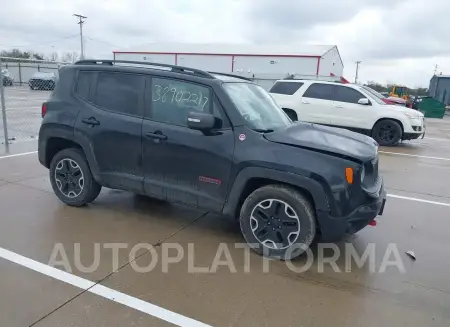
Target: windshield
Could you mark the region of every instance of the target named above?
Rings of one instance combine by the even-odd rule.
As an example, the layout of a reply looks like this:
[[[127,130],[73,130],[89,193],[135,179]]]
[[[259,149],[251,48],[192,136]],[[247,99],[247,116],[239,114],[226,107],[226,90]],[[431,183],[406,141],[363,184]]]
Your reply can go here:
[[[384,96],[369,87],[362,86],[361,88],[360,86],[360,91],[366,95],[368,97],[375,102],[379,104],[383,105],[387,104],[382,100],[384,97]]]
[[[242,116],[249,124],[252,129],[259,130],[272,130],[277,128],[286,126],[292,123],[291,121],[281,108],[277,105],[268,92],[258,85],[247,83],[224,83],[224,88]]]

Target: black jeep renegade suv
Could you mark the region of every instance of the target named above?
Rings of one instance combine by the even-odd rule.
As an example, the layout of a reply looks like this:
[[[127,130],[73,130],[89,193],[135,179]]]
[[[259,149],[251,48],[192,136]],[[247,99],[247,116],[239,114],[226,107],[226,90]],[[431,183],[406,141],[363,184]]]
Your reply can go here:
[[[55,193],[65,203],[72,206],[81,206],[95,200],[102,187],[126,190],[173,202],[180,202],[239,220],[243,236],[255,251],[271,257],[289,259],[298,256],[310,245],[317,234],[322,240],[334,241],[363,228],[383,211],[386,196],[378,169],[377,144],[369,137],[341,129],[291,121],[263,88],[242,77],[176,66],[141,62],[83,60],[62,68],[55,90],[42,108],[43,119],[39,135],[39,161],[50,170],[50,180]]]

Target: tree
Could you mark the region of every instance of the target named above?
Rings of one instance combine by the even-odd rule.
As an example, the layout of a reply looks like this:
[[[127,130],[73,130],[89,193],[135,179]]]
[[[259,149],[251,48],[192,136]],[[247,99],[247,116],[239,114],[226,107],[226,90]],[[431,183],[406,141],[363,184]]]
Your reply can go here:
[[[23,52],[18,49],[13,49],[11,50],[5,50],[0,52],[0,56],[5,57],[23,59],[30,59],[43,60],[44,58],[45,57],[41,54],[35,53],[31,51],[27,51]]]
[[[71,63],[75,62],[78,58],[79,57],[77,52],[67,52],[63,54],[61,58],[62,61],[67,63]]]

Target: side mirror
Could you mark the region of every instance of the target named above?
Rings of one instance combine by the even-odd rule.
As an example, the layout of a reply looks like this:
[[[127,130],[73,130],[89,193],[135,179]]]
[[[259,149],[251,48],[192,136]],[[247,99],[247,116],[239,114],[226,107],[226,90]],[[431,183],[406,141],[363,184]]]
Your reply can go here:
[[[369,100],[370,99],[364,98],[362,98],[358,100],[358,104],[363,105],[369,105],[371,104]]]
[[[212,130],[215,126],[215,118],[212,114],[199,112],[195,112],[191,111],[188,115],[187,120],[187,127],[191,129],[203,131]]]

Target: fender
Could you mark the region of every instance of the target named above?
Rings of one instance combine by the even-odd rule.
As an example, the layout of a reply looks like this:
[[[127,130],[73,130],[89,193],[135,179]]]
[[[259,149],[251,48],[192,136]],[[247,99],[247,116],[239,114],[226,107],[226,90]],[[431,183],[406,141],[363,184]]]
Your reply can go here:
[[[82,142],[80,142],[76,139],[75,139],[73,127],[56,124],[47,123],[40,129],[38,145],[38,154],[40,163],[47,168],[49,168],[50,162],[46,162],[46,146],[49,139],[54,138],[59,138],[74,142],[79,145],[82,149],[85,155],[89,165],[89,167],[96,181],[100,183],[101,179],[91,148]]]
[[[241,195],[248,181],[253,178],[262,178],[284,183],[300,187],[308,191],[311,195],[315,203],[316,210],[328,212],[329,208],[328,202],[323,188],[319,183],[311,178],[288,172],[273,169],[257,167],[249,167],[241,170],[237,175],[234,182],[229,190],[229,194],[223,208],[223,215],[230,217],[234,217],[239,201]]]

